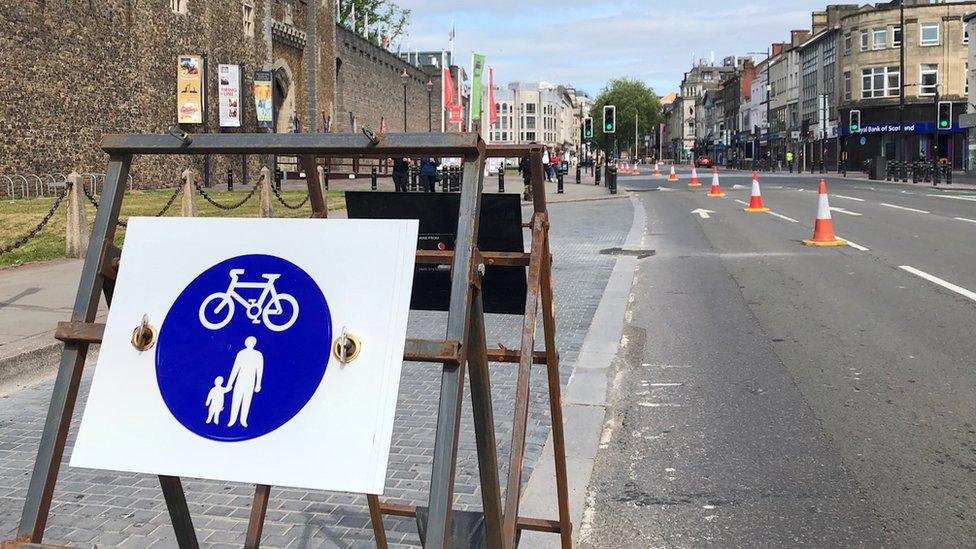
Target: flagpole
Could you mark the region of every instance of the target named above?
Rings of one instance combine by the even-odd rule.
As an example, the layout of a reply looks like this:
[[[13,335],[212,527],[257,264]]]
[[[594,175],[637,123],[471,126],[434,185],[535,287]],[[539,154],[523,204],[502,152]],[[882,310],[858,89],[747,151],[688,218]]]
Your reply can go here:
[[[469,99],[468,120],[468,124],[467,126],[469,133],[472,129],[473,100],[474,66],[474,53],[472,50],[471,61],[471,71],[470,75],[471,79],[471,87],[472,93]]]

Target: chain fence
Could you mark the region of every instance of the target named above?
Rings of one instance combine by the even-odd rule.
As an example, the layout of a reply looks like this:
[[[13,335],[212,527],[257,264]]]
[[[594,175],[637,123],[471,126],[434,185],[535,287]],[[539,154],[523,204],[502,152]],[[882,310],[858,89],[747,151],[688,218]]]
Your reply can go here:
[[[58,194],[56,199],[47,213],[42,220],[27,233],[15,241],[0,248],[0,255],[8,253],[21,247],[40,232],[48,223],[59,208],[64,199],[67,195],[73,183],[68,182],[63,191]]]
[[[209,203],[215,207],[222,210],[231,210],[236,209],[242,206],[252,198],[263,183],[263,175],[247,195],[237,202],[228,205],[222,204],[214,200],[204,189],[198,182],[194,181],[194,186],[201,196]]]
[[[281,195],[279,189],[276,188],[276,186],[272,185],[271,188],[277,200],[285,207],[292,210],[297,210],[301,208],[309,201],[310,195],[306,194],[305,198],[301,202],[296,205],[292,205],[287,203]]]

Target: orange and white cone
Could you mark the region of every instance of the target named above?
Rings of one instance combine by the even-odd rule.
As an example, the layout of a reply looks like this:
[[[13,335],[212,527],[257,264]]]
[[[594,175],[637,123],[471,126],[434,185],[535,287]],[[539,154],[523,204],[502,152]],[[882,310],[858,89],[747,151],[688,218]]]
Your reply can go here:
[[[692,165],[691,179],[688,184],[689,187],[696,187],[701,185],[698,177],[697,172],[696,166]]]
[[[836,237],[834,231],[830,211],[826,183],[822,177],[819,183],[819,198],[817,216],[815,222],[813,238],[809,240],[804,240],[803,243],[808,246],[846,246],[847,242]]]
[[[675,167],[672,163],[669,176],[667,177],[667,181],[672,182],[674,182],[678,181],[678,178],[675,171]]]
[[[640,175],[640,172],[639,167],[637,162],[633,162],[633,168],[631,173],[634,175]]]
[[[744,209],[745,212],[750,213],[768,212],[770,209],[765,207],[762,200],[759,179],[759,175],[758,171],[754,171],[751,192],[750,202],[748,207]]]
[[[711,187],[710,192],[706,195],[709,197],[723,197],[727,195],[721,192],[717,167],[713,167],[713,174]]]
[[[662,177],[662,174],[659,167],[659,163],[656,162],[655,165],[653,173],[652,172],[653,177]]]

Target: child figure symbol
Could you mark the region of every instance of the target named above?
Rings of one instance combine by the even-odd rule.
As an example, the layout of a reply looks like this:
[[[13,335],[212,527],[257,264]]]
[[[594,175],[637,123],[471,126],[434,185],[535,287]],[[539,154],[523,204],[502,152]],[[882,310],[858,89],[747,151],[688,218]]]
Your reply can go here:
[[[214,387],[210,389],[206,402],[209,409],[207,423],[213,423],[219,426],[219,413],[224,409],[224,395],[228,392],[233,391],[228,427],[234,426],[239,420],[240,425],[246,428],[251,404],[254,394],[260,392],[263,375],[264,359],[262,353],[255,349],[258,340],[252,336],[245,338],[244,348],[237,353],[226,387],[222,386],[223,378],[219,375],[214,382]]]

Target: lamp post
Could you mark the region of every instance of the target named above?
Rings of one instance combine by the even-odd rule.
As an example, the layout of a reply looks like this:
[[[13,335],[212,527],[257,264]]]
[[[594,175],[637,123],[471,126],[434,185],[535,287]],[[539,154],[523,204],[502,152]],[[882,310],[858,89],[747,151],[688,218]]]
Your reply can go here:
[[[428,82],[426,83],[426,87],[428,95],[428,132],[432,132],[432,121],[431,117],[432,107],[432,97],[433,83],[431,79],[428,79]]]
[[[409,76],[405,68],[400,75],[402,81],[403,87],[403,131],[406,132],[407,130],[407,87]]]

